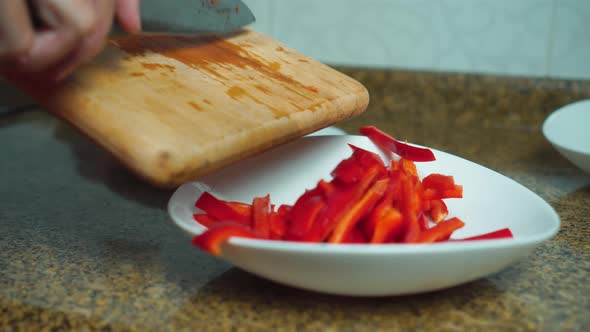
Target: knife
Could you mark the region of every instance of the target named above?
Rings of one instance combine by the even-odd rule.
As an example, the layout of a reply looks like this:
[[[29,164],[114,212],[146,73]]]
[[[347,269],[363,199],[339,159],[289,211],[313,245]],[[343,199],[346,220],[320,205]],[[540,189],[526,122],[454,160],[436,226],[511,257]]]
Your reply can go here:
[[[255,17],[249,8],[240,0],[141,0],[141,13],[142,33],[151,34],[184,34],[195,35],[225,33],[234,31],[255,21]]]
[[[142,34],[171,34],[194,35],[203,35],[227,33],[234,31],[255,21],[255,17],[247,5],[240,0],[140,0],[140,16],[142,28]],[[36,6],[32,5],[32,0],[28,0],[29,9],[32,15],[35,27],[51,26],[50,22],[45,22],[39,13],[35,11]],[[115,24],[112,32],[118,35],[122,33],[122,29]]]

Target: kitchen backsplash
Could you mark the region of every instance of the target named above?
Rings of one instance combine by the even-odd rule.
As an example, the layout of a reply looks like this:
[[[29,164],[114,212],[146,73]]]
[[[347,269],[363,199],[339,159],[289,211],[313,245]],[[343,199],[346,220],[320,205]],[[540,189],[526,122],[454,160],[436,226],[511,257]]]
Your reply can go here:
[[[590,0],[360,0],[245,0],[257,17],[255,28],[319,60],[329,64],[459,72],[488,73],[506,75],[584,79],[590,79]]]

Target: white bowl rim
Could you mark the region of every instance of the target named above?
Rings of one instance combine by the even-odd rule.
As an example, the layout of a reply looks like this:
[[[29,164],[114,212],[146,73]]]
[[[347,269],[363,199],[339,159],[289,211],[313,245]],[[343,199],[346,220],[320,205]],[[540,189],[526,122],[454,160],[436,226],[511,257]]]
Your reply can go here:
[[[543,134],[550,143],[561,149],[572,152],[585,155],[590,155],[590,146],[587,148],[574,147],[562,141],[553,133],[552,128],[555,122],[564,116],[573,111],[585,106],[588,107],[590,113],[590,99],[583,99],[563,106],[559,108],[553,112],[547,117],[543,123],[542,128]]]

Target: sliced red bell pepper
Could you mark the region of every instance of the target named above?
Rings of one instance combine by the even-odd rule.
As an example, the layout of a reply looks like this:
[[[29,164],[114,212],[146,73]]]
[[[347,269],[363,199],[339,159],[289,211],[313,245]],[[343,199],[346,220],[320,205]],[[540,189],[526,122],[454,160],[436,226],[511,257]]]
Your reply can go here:
[[[335,178],[349,184],[354,183],[362,179],[365,172],[372,167],[378,168],[378,175],[385,174],[386,169],[382,159],[378,155],[374,153],[350,144],[349,145],[353,151],[352,156],[340,162],[331,174]]]
[[[252,205],[253,213],[253,230],[263,238],[269,238],[270,234],[270,195],[267,195],[263,197],[254,197]]]
[[[327,182],[323,180],[320,180],[317,185],[317,191],[322,194],[323,197],[325,198],[329,196],[336,190],[335,186],[333,182]]]
[[[226,201],[226,204],[235,211],[241,215],[246,219],[250,219],[251,221],[252,215],[252,206],[249,204],[239,202],[231,201]]]
[[[302,238],[303,241],[310,242],[320,242],[326,239],[341,220],[363,196],[367,189],[374,181],[379,171],[378,167],[371,167],[363,176],[361,180],[351,185],[343,184],[339,184],[336,188],[335,192],[326,199],[326,206],[317,217],[309,232]]]
[[[355,227],[348,233],[346,237],[343,241],[342,243],[353,244],[358,244],[367,243],[367,240],[364,235],[362,231],[361,231],[356,227]]]
[[[423,232],[429,229],[429,222],[427,218],[424,213],[422,213],[418,216],[418,220],[421,232]]]
[[[347,144],[353,149],[353,157],[364,167],[365,171],[371,168],[376,167],[378,170],[378,177],[382,173],[386,172],[385,164],[379,155],[375,153],[361,148],[351,144]]]
[[[460,219],[455,217],[455,218],[448,219],[440,222],[433,227],[429,229],[421,234],[416,242],[421,243],[431,243],[447,239],[456,230],[464,226],[464,223]]]
[[[463,198],[463,185],[454,185],[453,189],[441,190],[437,190],[430,188],[424,189],[424,199],[429,200],[441,199],[454,198]]]
[[[370,187],[364,195],[346,214],[341,217],[333,231],[328,241],[331,243],[341,243],[348,235],[348,234],[356,225],[373,207],[384,194],[386,190],[389,179],[385,178],[377,181]]]
[[[207,228],[209,228],[211,227],[219,221],[207,214],[193,214],[193,218],[200,224]]]
[[[277,213],[283,217],[286,217],[291,210],[293,206],[284,204],[282,206],[281,204],[277,210]]]
[[[372,211],[368,218],[363,224],[363,229],[367,237],[371,239],[374,235],[375,228],[377,224],[377,221],[384,217],[388,210],[392,208],[394,201],[398,199],[400,190],[399,191],[398,179],[399,173],[393,173],[389,178],[388,186],[384,195],[382,199],[375,207]]]
[[[429,207],[427,210],[433,222],[437,223],[445,219],[448,215],[448,210],[447,206],[442,199],[435,199],[433,200],[427,200]]]
[[[309,196],[307,200],[299,201],[297,203],[287,216],[289,222],[288,233],[295,237],[302,237],[308,232],[316,219],[319,212],[324,208],[326,204],[324,200],[321,196]]]
[[[378,221],[382,219],[391,207],[391,205],[386,203],[384,198],[371,212],[368,218],[362,222],[362,228],[365,234],[369,239],[373,238],[377,225]]]
[[[418,175],[417,169],[415,164],[411,160],[405,159],[402,158],[398,163],[399,166],[402,171],[409,175],[417,177]]]
[[[448,240],[456,228],[463,227],[463,222],[455,217],[444,221],[448,214],[448,208],[442,199],[463,197],[463,187],[455,184],[453,177],[440,174],[431,174],[420,181],[415,162],[435,160],[432,151],[401,143],[373,126],[361,127],[361,133],[369,137],[379,148],[397,153],[401,158],[397,161],[391,160],[387,168],[377,153],[351,145],[352,155],[338,164],[332,172],[333,179],[329,181],[320,180],[315,187],[301,195],[293,205],[276,206],[270,203],[270,195],[254,198],[251,204],[221,200],[208,193],[203,194],[195,204],[207,214],[195,214],[194,218],[212,230],[209,234],[224,233],[215,229],[226,221],[245,225],[247,234],[266,239],[340,243],[383,243],[388,242],[425,243]],[[220,240],[211,241],[204,235],[194,242],[219,254]],[[461,240],[475,240],[513,235],[502,230],[497,232]],[[437,224],[431,228],[427,216]]]
[[[284,216],[277,212],[272,211],[270,217],[270,238],[273,239],[282,239],[286,232],[287,226],[286,220]]]
[[[366,136],[374,142],[375,144],[393,152],[406,159],[419,162],[434,161],[436,158],[430,149],[415,147],[398,141],[384,132],[373,126],[365,126],[360,128],[360,133]]]
[[[384,243],[389,241],[392,239],[396,239],[401,232],[403,228],[403,217],[400,211],[396,208],[386,207],[386,210],[381,217],[381,218],[375,221],[375,229],[371,238],[370,243]]]
[[[331,173],[334,178],[349,184],[359,181],[363,177],[364,169],[362,165],[360,165],[354,157],[350,157],[340,162],[337,166]]]
[[[401,176],[401,191],[400,196],[401,210],[404,217],[404,226],[405,232],[403,242],[408,243],[413,243],[418,241],[421,233],[421,229],[419,217],[422,210],[422,203],[423,199],[422,195],[421,184],[417,177],[406,176]]]
[[[513,238],[513,234],[509,228],[504,228],[499,230],[467,238],[449,240],[452,241],[464,241],[481,240],[502,239]]]
[[[223,200],[217,198],[208,192],[204,192],[195,203],[196,207],[202,210],[214,218],[221,221],[231,221],[241,223],[250,226],[251,224],[251,214],[245,213],[245,209],[241,208],[236,208],[236,204],[230,204]]]
[[[193,238],[192,244],[208,252],[213,255],[217,256],[221,254],[221,248],[222,244],[229,240],[230,237],[258,238],[260,237],[248,227],[242,224],[229,222],[222,222],[212,226],[212,227],[203,233]]]
[[[432,189],[440,191],[454,189],[455,184],[453,176],[448,176],[434,173],[436,174],[431,174],[427,176],[422,180],[423,186],[426,189]]]
[[[326,205],[318,214],[315,221],[308,232],[301,238],[302,241],[309,242],[322,242],[327,236],[344,211],[348,211],[356,198],[358,189],[357,188],[358,184],[355,186],[342,186],[326,199]]]

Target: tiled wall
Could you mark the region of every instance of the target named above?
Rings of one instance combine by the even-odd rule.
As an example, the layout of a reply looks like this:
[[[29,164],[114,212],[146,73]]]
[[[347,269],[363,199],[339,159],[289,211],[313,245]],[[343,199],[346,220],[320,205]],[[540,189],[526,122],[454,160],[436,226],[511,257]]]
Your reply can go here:
[[[259,19],[253,28],[270,35],[294,48],[327,63],[344,65],[503,74],[510,75],[590,79],[590,0],[245,0]]]

